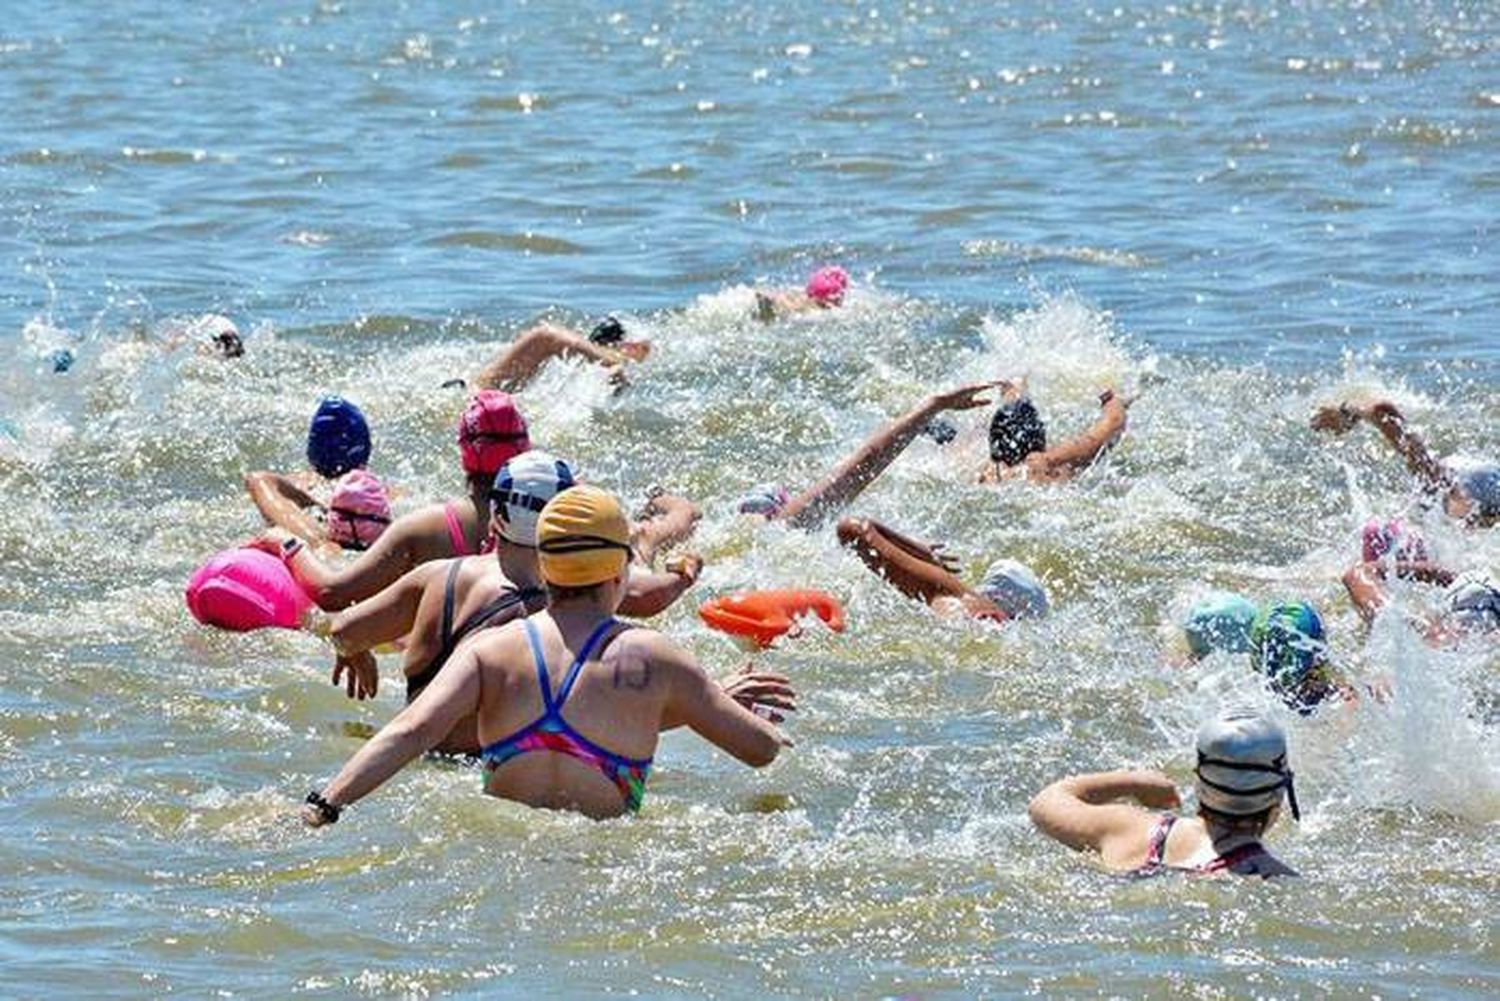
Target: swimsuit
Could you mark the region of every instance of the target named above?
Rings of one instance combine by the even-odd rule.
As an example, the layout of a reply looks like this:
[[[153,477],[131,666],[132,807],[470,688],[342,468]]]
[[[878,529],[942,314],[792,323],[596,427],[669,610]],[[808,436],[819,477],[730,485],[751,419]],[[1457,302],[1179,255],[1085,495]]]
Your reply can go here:
[[[450,501],[444,503],[443,510],[450,541],[455,556],[475,555],[470,550],[456,505]],[[493,551],[495,544],[493,537],[488,537],[482,543],[477,554],[483,555]]]
[[[1242,845],[1201,865],[1190,867],[1168,866],[1165,862],[1166,843],[1172,827],[1179,818],[1171,814],[1162,814],[1150,833],[1146,858],[1142,865],[1126,874],[1136,878],[1148,878],[1171,870],[1182,871],[1197,875],[1210,875],[1232,870],[1238,864],[1256,856],[1267,854],[1262,846],[1253,842]]]
[[[460,624],[457,629],[453,629],[453,616],[455,608],[455,583],[463,561],[456,558],[451,565],[445,583],[440,649],[428,664],[415,674],[407,676],[407,704],[413,702],[438,674],[461,640],[471,634],[491,625],[496,618],[513,609],[520,608],[523,614],[530,613],[532,604],[539,598],[545,598],[545,591],[537,587],[518,588],[510,584],[495,598],[483,605]],[[510,616],[506,616],[500,624],[510,621]]]
[[[636,813],[640,808],[653,759],[632,759],[607,750],[587,739],[562,717],[561,710],[590,655],[604,635],[616,622],[610,617],[595,628],[570,666],[554,700],[539,634],[531,619],[523,620],[531,647],[544,707],[542,715],[508,737],[483,747],[479,753],[487,772],[493,772],[508,762],[528,752],[547,751],[567,755],[596,769],[617,787],[628,811]]]

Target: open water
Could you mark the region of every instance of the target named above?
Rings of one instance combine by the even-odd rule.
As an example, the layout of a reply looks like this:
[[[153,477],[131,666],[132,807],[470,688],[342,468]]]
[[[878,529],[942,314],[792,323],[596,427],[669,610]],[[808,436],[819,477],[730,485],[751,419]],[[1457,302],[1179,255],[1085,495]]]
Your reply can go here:
[[[1500,531],[1468,534],[1413,505],[1407,480],[1366,428],[1339,442],[1307,430],[1310,409],[1352,393],[1393,395],[1443,451],[1499,452],[1500,13],[1483,3],[860,4],[36,3],[4,0],[0,36],[0,993],[35,995],[341,996],[956,997],[1005,995],[1491,997],[1500,991],[1500,763],[1494,646],[1434,654],[1393,621],[1366,639],[1337,582],[1366,516],[1404,513],[1451,564],[1500,569]],[[400,705],[396,684],[362,707],[329,686],[325,647],[303,634],[223,635],[191,623],[180,590],[196,563],[257,529],[239,480],[246,469],[297,466],[307,417],[320,393],[358,400],[375,425],[375,463],[415,506],[459,489],[451,430],[463,392],[446,389],[539,316],[581,325],[616,310],[657,348],[617,398],[596,371],[555,364],[522,398],[537,439],[632,498],[657,481],[701,499],[704,582],[659,622],[717,673],[744,657],[693,615],[695,601],[743,585],[819,585],[846,599],[851,626],[843,637],[816,630],[765,656],[804,692],[791,751],[764,773],[744,770],[685,734],[667,737],[642,816],[601,824],[482,799],[474,771],[421,762],[325,832],[304,832],[292,810]],[[1194,724],[1228,697],[1269,703],[1238,659],[1170,669],[1174,618],[1209,585],[1316,600],[1349,672],[1394,681],[1395,701],[1288,719],[1305,818],[1271,836],[1302,881],[1118,881],[1035,833],[1023,812],[1034,791],[1069,770],[1161,766],[1187,784]],[[823,533],[749,528],[729,512],[752,482],[807,483],[920,395],[966,380],[1025,373],[1056,435],[1084,426],[1102,384],[1140,392],[1124,442],[1076,484],[1050,490],[974,486],[986,414],[964,414],[953,446],[919,441],[854,509],[950,542],[972,580],[998,554],[1030,561],[1053,589],[1054,617],[999,629],[942,622],[883,586]],[[848,308],[767,327],[748,320],[753,284],[791,284],[830,259],[856,276]],[[227,312],[247,331],[247,356],[230,364],[170,346],[173,332],[203,311]],[[43,359],[65,345],[79,360],[61,375]]]

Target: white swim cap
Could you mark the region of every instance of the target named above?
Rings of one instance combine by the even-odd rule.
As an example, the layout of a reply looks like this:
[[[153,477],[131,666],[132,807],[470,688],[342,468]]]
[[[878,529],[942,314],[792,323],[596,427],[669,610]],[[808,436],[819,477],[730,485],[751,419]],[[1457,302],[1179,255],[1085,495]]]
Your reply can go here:
[[[1456,455],[1445,460],[1445,465],[1452,475],[1455,484],[1473,504],[1477,516],[1486,519],[1500,518],[1500,463]]]
[[[528,547],[536,547],[538,518],[547,501],[576,484],[572,470],[565,462],[540,449],[532,449],[512,458],[498,469],[489,497],[493,516],[499,521],[499,533],[507,542]]]
[[[1029,568],[1017,561],[1009,559],[998,559],[989,566],[979,586],[980,593],[1000,607],[1012,618],[1041,617],[1048,613],[1050,606],[1047,594],[1042,583]]]
[[[1466,631],[1481,632],[1500,630],[1500,587],[1490,578],[1482,574],[1466,573],[1453,581],[1445,593],[1451,617]]]
[[[1292,783],[1294,775],[1286,763],[1286,735],[1277,723],[1250,708],[1226,709],[1201,726],[1197,735],[1197,790],[1200,804],[1219,813],[1237,816],[1257,814],[1279,804],[1286,788],[1294,817],[1300,818]]]

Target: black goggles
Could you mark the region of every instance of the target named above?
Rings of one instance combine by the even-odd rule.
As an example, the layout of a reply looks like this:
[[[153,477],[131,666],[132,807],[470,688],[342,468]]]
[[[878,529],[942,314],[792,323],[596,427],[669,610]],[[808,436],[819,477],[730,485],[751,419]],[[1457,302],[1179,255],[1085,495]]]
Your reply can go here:
[[[537,547],[540,552],[555,555],[560,555],[602,549],[616,549],[626,552],[633,559],[634,552],[631,546],[603,537],[587,535],[571,535],[542,541]]]
[[[1258,796],[1285,788],[1289,805],[1294,819],[1300,821],[1300,812],[1295,793],[1293,771],[1285,765],[1285,756],[1279,756],[1270,763],[1252,763],[1234,762],[1207,757],[1199,752],[1196,773],[1199,782],[1210,788],[1229,796]],[[1249,788],[1233,788],[1216,783],[1204,776],[1202,770],[1205,765],[1236,771],[1249,772],[1272,773],[1278,776],[1277,780],[1265,785]]]
[[[353,521],[362,521],[386,525],[391,524],[391,519],[387,516],[358,512],[338,507],[331,507],[329,510],[330,514],[337,514],[346,519]]]

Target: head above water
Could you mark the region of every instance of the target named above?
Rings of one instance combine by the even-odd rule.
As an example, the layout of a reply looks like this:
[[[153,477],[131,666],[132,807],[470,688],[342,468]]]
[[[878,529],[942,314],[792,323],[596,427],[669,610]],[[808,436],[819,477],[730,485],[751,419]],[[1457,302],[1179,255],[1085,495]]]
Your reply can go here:
[[[990,424],[989,435],[990,457],[995,462],[1008,467],[1022,463],[1029,454],[1047,449],[1045,427],[1035,407],[1027,397],[1019,396],[1002,403],[995,411]]]
[[[809,299],[821,306],[834,306],[841,305],[849,284],[848,273],[840,266],[825,266],[812,273],[807,281],[805,292]]]
[[[343,475],[334,485],[326,521],[329,539],[347,549],[364,550],[375,542],[392,521],[392,514],[387,489],[377,476],[363,469],[355,469]]]
[[[499,469],[489,494],[492,516],[498,524],[498,533],[502,539],[515,545],[534,548],[537,544],[537,532],[540,515],[546,504],[559,494],[575,485],[576,478],[567,463],[540,449],[533,449],[513,458]]]
[[[1197,732],[1197,792],[1200,805],[1214,812],[1232,817],[1251,816],[1265,812],[1281,804],[1284,789],[1295,819],[1301,819],[1293,784],[1293,773],[1288,764],[1285,732],[1274,721],[1248,708],[1226,709],[1203,724]]]
[[[367,464],[371,450],[370,432],[365,417],[356,405],[340,396],[329,396],[321,401],[311,421],[308,434],[306,454],[310,464],[321,476],[334,478]]]
[[[203,335],[214,352],[224,358],[236,358],[244,355],[244,346],[240,332],[232,320],[220,314],[207,314],[199,318],[195,325],[199,334]]]
[[[589,341],[607,347],[624,341],[627,333],[620,320],[613,315],[609,315],[595,326],[588,336]]]
[[[1190,650],[1195,657],[1204,657],[1215,651],[1243,653],[1251,649],[1251,629],[1258,611],[1255,605],[1243,596],[1230,592],[1212,592],[1193,606],[1182,625]]]
[[[1465,516],[1468,520],[1488,522],[1500,519],[1500,463],[1488,460],[1476,459],[1460,455],[1451,457],[1444,462],[1452,477],[1455,489],[1461,493],[1469,506]]]
[[[541,574],[549,585],[573,588],[589,587],[618,577],[625,571],[630,559],[630,528],[623,507],[612,493],[591,485],[578,485],[559,493],[545,505],[538,519],[537,544]]]
[[[1050,603],[1044,586],[1038,577],[1025,565],[1015,560],[1002,558],[994,561],[987,569],[978,589],[980,593],[1002,609],[1012,618],[1038,618],[1048,615]]]
[[[753,488],[739,499],[736,510],[741,514],[760,515],[769,518],[779,515],[790,501],[790,495],[784,487],[772,484],[761,484]]]
[[[1383,520],[1371,519],[1362,527],[1362,559],[1366,562],[1374,562],[1390,556],[1397,561],[1414,562],[1428,560],[1428,552],[1424,538],[1416,529],[1407,527],[1400,519]]]
[[[1465,632],[1480,633],[1500,631],[1500,585],[1486,575],[1467,572],[1454,581],[1447,590],[1445,595],[1449,614],[1455,623]]]
[[[463,468],[470,475],[492,476],[509,460],[532,448],[527,424],[509,393],[496,390],[483,390],[473,396],[458,423],[457,436]]]
[[[1268,679],[1273,689],[1294,708],[1307,710],[1325,695],[1328,651],[1323,624],[1316,610],[1305,602],[1270,604],[1258,614],[1251,628],[1251,654],[1256,670]]]

